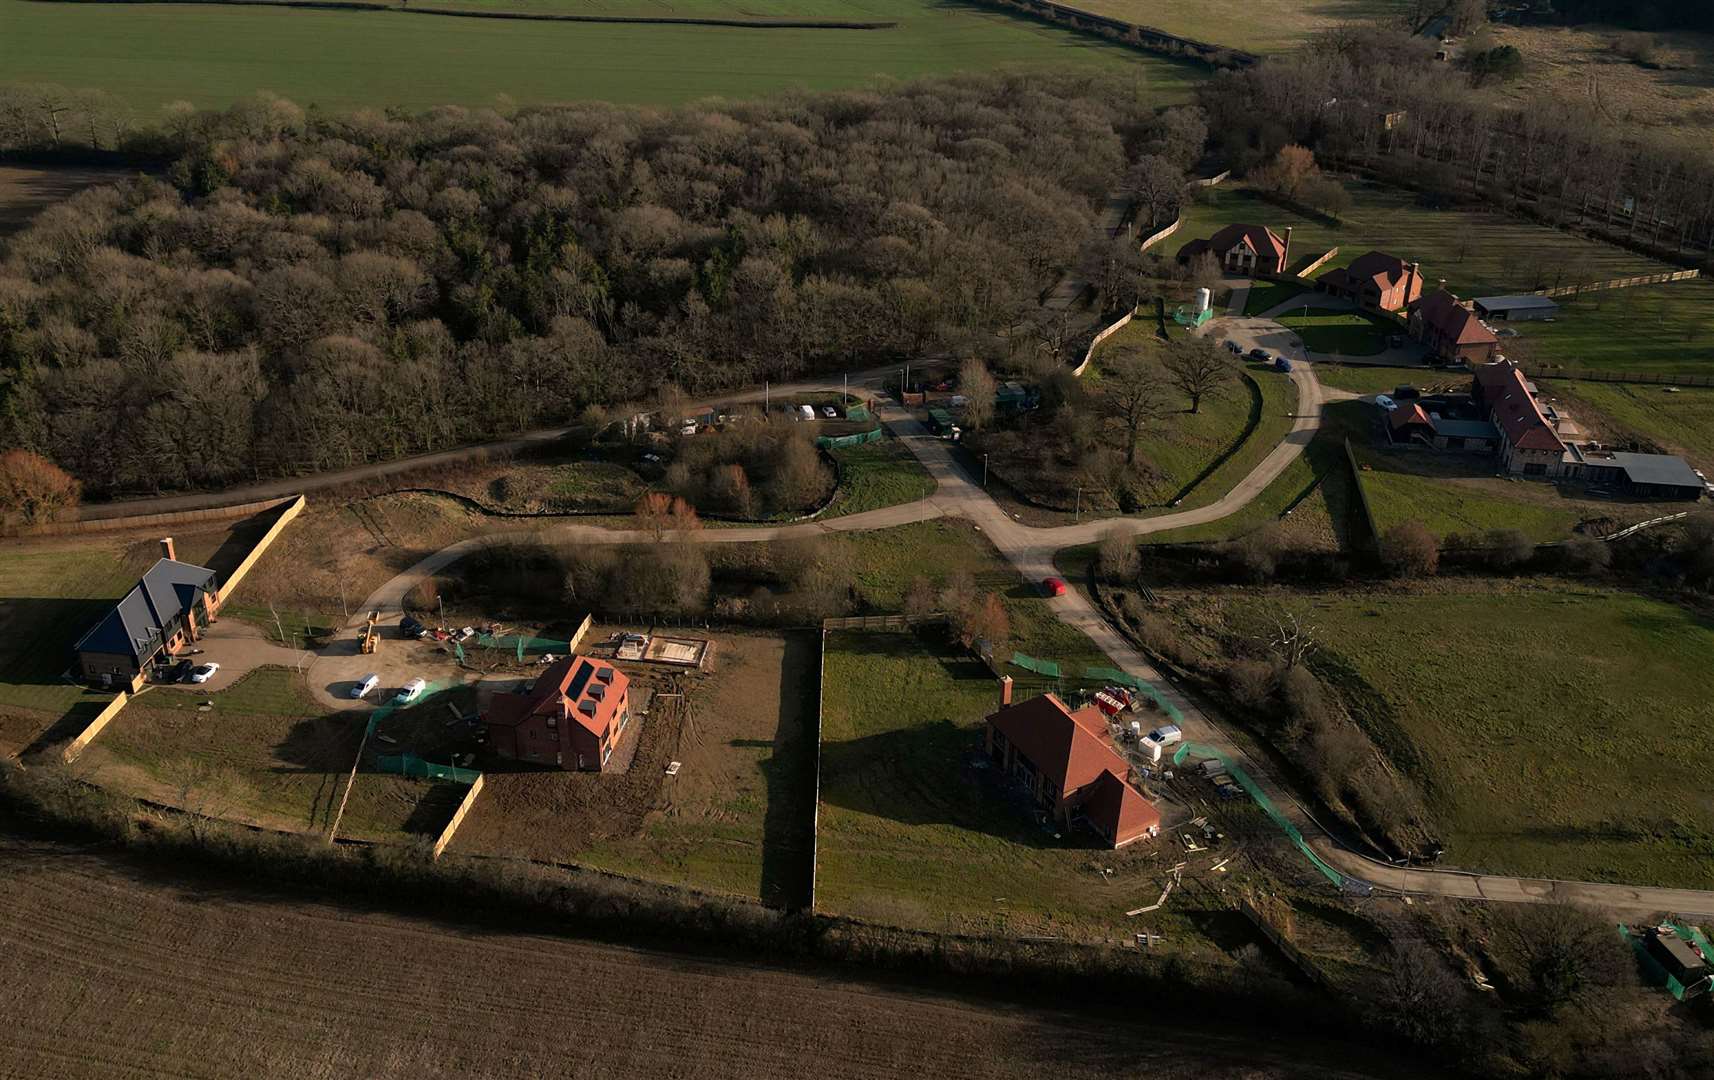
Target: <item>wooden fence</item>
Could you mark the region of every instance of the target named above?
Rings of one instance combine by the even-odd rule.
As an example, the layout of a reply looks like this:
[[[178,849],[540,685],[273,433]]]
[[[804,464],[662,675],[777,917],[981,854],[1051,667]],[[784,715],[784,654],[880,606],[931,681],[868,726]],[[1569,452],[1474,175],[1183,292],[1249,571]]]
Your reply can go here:
[[[83,751],[119,713],[128,702],[132,694],[121,690],[110,703],[75,737],[67,744],[62,753],[63,760],[68,763],[80,755]]]
[[[1129,324],[1137,313],[1133,310],[1120,318],[1112,324],[1095,335],[1085,352],[1084,358],[1072,372],[1075,377],[1081,377],[1091,362],[1096,350],[1101,344],[1115,333]]]
[[[1338,255],[1340,249],[1336,245],[1320,255],[1295,272],[1295,276],[1306,280],[1313,273]]]
[[[1534,365],[1527,362],[1519,365],[1531,379],[1562,379],[1576,381],[1698,387],[1714,387],[1714,375],[1706,374],[1701,375],[1648,372],[1609,371],[1560,367],[1552,365]]]
[[[1627,288],[1695,279],[1701,276],[1701,270],[1692,269],[1675,272],[1627,277],[1598,282],[1535,290],[1533,295],[1551,298],[1579,295],[1583,293]]]
[[[484,777],[479,775],[471,785],[469,790],[450,820],[434,843],[432,850],[432,858],[438,860],[451,841],[456,831],[475,802],[484,785]]]
[[[1139,246],[1139,251],[1146,251],[1151,247],[1175,234],[1182,225],[1182,214],[1173,222],[1142,240]]]
[[[303,495],[298,495],[281,510],[278,518],[221,585],[219,592],[219,602],[224,603],[239,583],[289,523],[302,512],[307,502]]]
[[[79,535],[119,531],[165,528],[230,520],[255,515],[286,504],[303,496],[291,496],[283,498],[274,498],[205,509],[132,516],[64,520],[29,526],[15,526],[9,530],[10,534],[25,537]]]
[[[822,771],[823,719],[825,688],[825,666],[827,630],[824,626],[819,638],[817,706],[814,718],[815,752],[812,773],[812,817],[810,839],[809,870],[805,911],[815,912],[815,902],[818,868],[819,813]]]
[[[1344,440],[1345,456],[1351,472],[1364,522],[1366,524],[1372,550],[1379,551],[1380,536],[1362,478],[1362,471],[1349,438]]]

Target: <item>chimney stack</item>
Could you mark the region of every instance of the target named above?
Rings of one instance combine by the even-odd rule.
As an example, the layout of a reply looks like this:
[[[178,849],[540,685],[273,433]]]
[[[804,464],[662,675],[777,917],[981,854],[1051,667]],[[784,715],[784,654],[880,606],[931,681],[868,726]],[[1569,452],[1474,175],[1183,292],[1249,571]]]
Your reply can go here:
[[[1284,252],[1282,256],[1280,270],[1282,273],[1286,271],[1290,264],[1290,250],[1293,231],[1293,227],[1287,226],[1285,230],[1284,243]]]
[[[1413,301],[1420,293],[1420,262],[1411,262],[1409,266],[1409,274],[1406,284],[1405,300],[1407,305]]]
[[[176,561],[175,547],[173,538],[167,537],[160,540],[161,557],[170,561]]]
[[[1013,678],[1009,676],[1002,676],[1000,680],[1000,707],[1004,708],[1012,705],[1013,693]]]

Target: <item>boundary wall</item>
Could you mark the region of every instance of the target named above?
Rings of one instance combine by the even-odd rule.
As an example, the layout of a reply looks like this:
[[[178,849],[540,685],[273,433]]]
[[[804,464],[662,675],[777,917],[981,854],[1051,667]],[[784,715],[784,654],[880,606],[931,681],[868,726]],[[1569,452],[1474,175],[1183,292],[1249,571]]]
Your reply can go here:
[[[67,744],[62,752],[62,761],[69,763],[76,759],[83,751],[119,713],[131,698],[132,693],[122,690],[115,697],[84,729]]]
[[[450,820],[434,843],[432,850],[432,858],[438,860],[453,838],[455,833],[474,804],[484,785],[484,777],[479,774]]]

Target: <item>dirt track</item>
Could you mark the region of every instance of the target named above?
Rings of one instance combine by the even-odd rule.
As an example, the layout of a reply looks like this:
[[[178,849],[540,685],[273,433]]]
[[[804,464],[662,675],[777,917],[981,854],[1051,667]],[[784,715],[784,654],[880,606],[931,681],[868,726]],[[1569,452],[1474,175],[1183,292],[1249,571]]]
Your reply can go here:
[[[482,933],[384,914],[359,914],[312,903],[284,903],[47,843],[0,836],[0,1077],[156,1076],[263,1077],[494,1076],[828,1078],[890,1077],[1101,1076],[1247,1078],[1421,1075],[1412,1069],[1361,1071],[1371,1052],[1345,1047],[1295,1048],[1275,1035],[1254,1039],[1240,1029],[1185,1037],[1137,1023],[1101,1029],[1066,1016],[998,1009],[788,972],[711,963],[547,937]]]

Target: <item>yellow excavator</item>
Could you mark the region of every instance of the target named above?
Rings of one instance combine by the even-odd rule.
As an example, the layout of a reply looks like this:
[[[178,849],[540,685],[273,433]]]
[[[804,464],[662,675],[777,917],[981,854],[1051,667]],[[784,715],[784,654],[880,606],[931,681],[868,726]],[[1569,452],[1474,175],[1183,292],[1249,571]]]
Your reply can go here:
[[[378,625],[381,613],[378,609],[370,611],[362,636],[360,646],[360,652],[365,655],[372,654],[376,651],[380,640]]]

